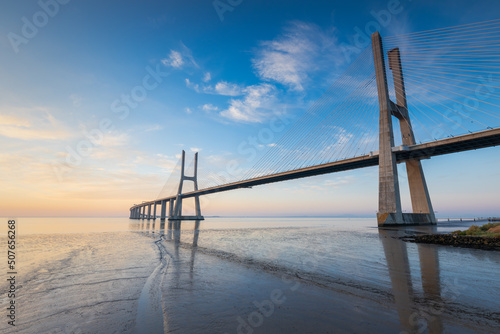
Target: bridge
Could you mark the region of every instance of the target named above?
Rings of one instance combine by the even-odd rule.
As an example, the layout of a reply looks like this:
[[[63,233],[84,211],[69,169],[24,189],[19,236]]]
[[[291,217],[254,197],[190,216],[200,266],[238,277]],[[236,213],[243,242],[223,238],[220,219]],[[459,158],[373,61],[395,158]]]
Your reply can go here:
[[[374,166],[379,166],[379,207],[377,215],[378,226],[410,224],[431,225],[437,222],[424,175],[421,160],[437,156],[500,145],[500,105],[499,82],[500,20],[485,22],[404,35],[388,38],[391,47],[385,51],[379,32],[372,34],[372,43],[349,68],[310,109],[257,163],[242,179],[232,181],[220,180],[214,185],[198,187],[198,153],[195,154],[193,176],[186,175],[184,150],[181,157],[180,181],[175,195],[166,196],[134,205],[130,209],[130,219],[167,219],[172,220],[201,219],[200,196],[283,181]],[[413,213],[402,213],[397,166],[400,162],[406,164]],[[182,216],[182,201],[194,197],[195,216]],[[428,133],[431,140],[418,143],[415,134],[417,130]],[[468,133],[456,134],[436,118],[438,114],[453,130],[462,129]],[[194,191],[183,192],[184,181],[194,182]],[[365,67],[372,67],[368,72],[368,79],[356,79]],[[368,150],[370,141],[378,144],[378,150]],[[399,132],[394,129],[393,116],[399,124]],[[357,154],[363,144],[366,152]],[[388,85],[388,76],[392,77],[393,85]],[[446,138],[434,138],[447,133]],[[401,142],[395,146],[395,137]],[[373,122],[378,117],[378,127]],[[157,205],[161,210],[157,216]],[[419,125],[411,124],[414,119]]]

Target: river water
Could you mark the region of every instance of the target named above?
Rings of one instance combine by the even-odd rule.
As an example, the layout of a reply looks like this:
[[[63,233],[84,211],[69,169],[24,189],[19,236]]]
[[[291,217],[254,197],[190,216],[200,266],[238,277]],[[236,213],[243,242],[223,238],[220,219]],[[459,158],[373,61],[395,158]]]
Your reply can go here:
[[[166,222],[115,218],[18,218],[18,258],[16,327],[9,326],[5,320],[0,323],[0,333],[357,333],[495,333],[500,325],[500,291],[497,287],[500,262],[500,252],[408,243],[397,237],[415,233],[447,232],[468,227],[472,222],[440,222],[437,227],[377,228],[375,219],[333,218],[208,218],[203,221]],[[1,308],[5,310],[8,302],[7,294],[0,295]],[[3,292],[8,287],[2,278],[1,288]]]

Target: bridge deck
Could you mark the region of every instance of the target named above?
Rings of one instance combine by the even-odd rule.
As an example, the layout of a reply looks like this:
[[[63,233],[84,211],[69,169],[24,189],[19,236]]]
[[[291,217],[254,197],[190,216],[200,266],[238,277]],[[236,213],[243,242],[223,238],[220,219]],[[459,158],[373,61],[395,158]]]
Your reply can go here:
[[[266,184],[312,176],[349,170],[378,165],[378,152],[370,154],[352,158],[279,173],[231,183],[182,194],[182,198],[189,198],[198,195],[203,195]],[[500,145],[500,128],[443,139],[418,145],[396,147],[392,150],[396,153],[397,162],[402,162],[407,159],[422,158],[428,158],[435,156],[477,149]],[[164,200],[176,199],[174,196],[164,198],[150,201],[131,207],[134,208],[150,204],[158,203]]]

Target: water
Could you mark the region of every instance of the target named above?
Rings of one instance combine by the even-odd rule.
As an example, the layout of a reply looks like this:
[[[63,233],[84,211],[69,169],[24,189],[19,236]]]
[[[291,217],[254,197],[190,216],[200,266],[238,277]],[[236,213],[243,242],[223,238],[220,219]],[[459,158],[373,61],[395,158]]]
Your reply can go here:
[[[170,333],[318,333],[346,332],[493,333],[500,324],[500,292],[496,289],[500,267],[500,252],[406,243],[396,237],[414,233],[447,232],[468,227],[475,222],[441,222],[437,228],[411,227],[404,229],[377,229],[375,219],[319,218],[212,218],[199,222],[187,221],[179,222],[142,221],[117,218],[20,218],[18,222],[19,285],[17,297],[19,333]],[[4,320],[0,325],[0,333],[11,333]],[[9,301],[3,293],[0,297],[1,309]]]

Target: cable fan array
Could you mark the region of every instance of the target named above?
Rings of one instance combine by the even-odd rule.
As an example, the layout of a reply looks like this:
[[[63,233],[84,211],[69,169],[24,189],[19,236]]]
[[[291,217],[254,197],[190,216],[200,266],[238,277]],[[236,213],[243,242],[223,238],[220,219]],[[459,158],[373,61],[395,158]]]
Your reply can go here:
[[[409,115],[417,143],[427,142],[468,133],[500,127],[500,19],[490,21],[383,38],[385,55],[394,48],[399,48]],[[199,177],[199,188],[203,189],[241,180],[245,180],[297,169],[360,156],[378,150],[378,135],[379,107],[372,49],[371,44],[326,91],[256,162],[241,178],[229,180],[210,169],[206,164],[200,164],[203,177]],[[386,55],[386,72],[390,98],[394,102],[403,95],[403,87],[395,87]],[[165,196],[167,188],[177,189],[178,179],[172,174],[159,197]],[[396,146],[402,143],[397,119],[393,118],[395,141]]]
[[[384,49],[388,51],[397,46],[400,51],[410,117],[415,135],[420,143],[498,127],[500,122],[500,20],[489,21],[384,38]],[[389,87],[393,86],[390,93],[393,98],[402,94],[402,90],[394,91],[391,71],[387,71]]]
[[[176,164],[172,169],[168,178],[156,198],[157,200],[163,198],[175,196],[178,191],[179,183],[181,176],[181,158],[179,158]],[[198,167],[198,189],[205,189],[213,186],[214,182],[219,185],[222,184],[227,183],[227,180],[223,179],[207,164],[201,164],[203,165]],[[185,175],[190,176],[194,176],[194,159],[191,159],[190,162],[185,164]],[[190,181],[183,182],[183,194],[194,190],[194,184]]]
[[[263,176],[357,156],[376,150],[378,146],[378,115],[374,112],[378,106],[376,82],[374,72],[372,51],[370,45],[359,57],[298,120],[257,162],[244,176],[242,180]]]
[[[181,158],[179,158],[174,168],[172,169],[170,174],[167,180],[159,193],[155,199],[159,199],[167,197],[173,196],[178,193],[177,192],[181,175]]]

